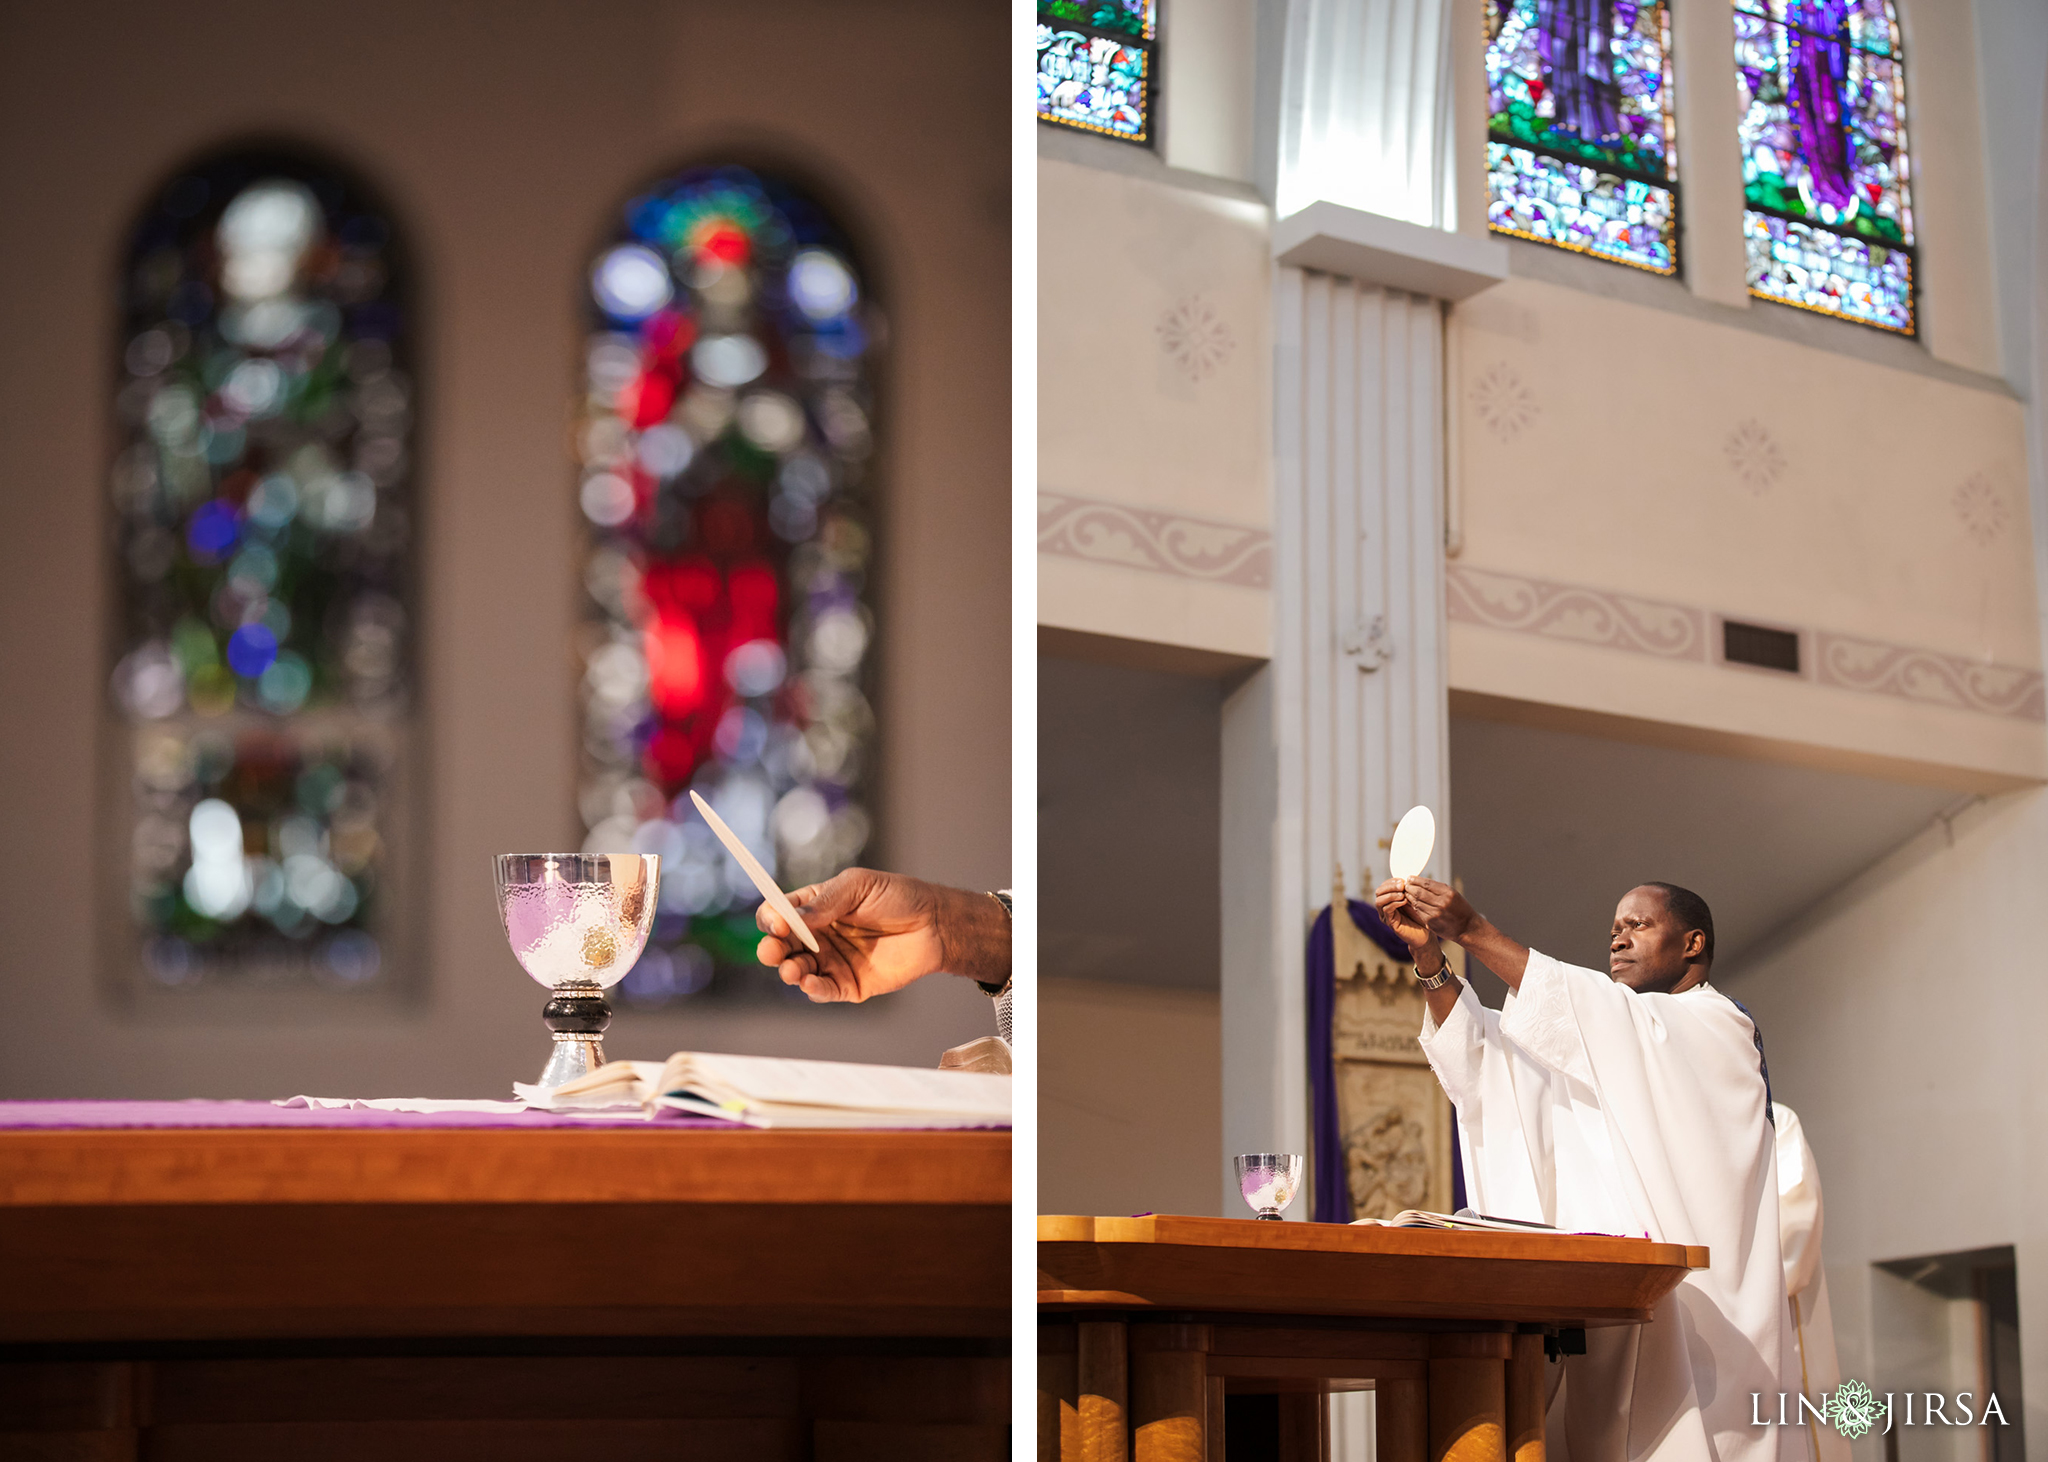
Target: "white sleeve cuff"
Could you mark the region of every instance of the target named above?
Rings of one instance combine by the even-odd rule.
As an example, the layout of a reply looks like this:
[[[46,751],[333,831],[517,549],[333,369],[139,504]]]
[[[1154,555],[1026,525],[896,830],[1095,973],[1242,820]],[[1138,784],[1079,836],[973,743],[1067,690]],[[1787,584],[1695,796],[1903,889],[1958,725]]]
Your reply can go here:
[[[1488,1038],[1487,1014],[1469,984],[1465,985],[1447,1019],[1440,1026],[1426,1005],[1419,1043],[1449,1100],[1461,1106],[1477,1091]]]

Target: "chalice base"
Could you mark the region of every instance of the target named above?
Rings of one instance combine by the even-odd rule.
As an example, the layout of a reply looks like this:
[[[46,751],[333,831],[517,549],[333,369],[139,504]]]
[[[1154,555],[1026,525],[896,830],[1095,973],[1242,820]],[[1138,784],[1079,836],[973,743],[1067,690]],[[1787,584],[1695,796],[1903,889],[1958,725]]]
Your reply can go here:
[[[556,1087],[586,1074],[606,1063],[601,1042],[596,1036],[574,1034],[555,1034],[550,1056],[541,1073],[537,1084],[543,1087]]]

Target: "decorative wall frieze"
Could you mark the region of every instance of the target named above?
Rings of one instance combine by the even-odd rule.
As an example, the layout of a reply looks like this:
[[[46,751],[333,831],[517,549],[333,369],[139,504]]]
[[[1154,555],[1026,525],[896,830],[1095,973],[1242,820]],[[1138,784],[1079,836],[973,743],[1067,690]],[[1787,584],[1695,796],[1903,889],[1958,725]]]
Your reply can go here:
[[[1814,677],[1820,684],[2017,719],[2041,721],[2048,717],[2042,673],[2023,668],[1973,661],[1951,654],[1820,631],[1815,634]]]
[[[1038,548],[1041,553],[1238,587],[1268,590],[1272,585],[1272,535],[1265,530],[1042,490],[1039,495]]]
[[[1705,661],[1711,659],[1708,616],[1704,610],[1479,569],[1454,562],[1447,567],[1447,604],[1449,620],[1675,659]]]
[[[1721,616],[1698,607],[1655,601],[1582,586],[1559,584],[1452,562],[1445,577],[1449,621],[1694,663],[1720,664],[1713,645]],[[1819,685],[2007,718],[2036,721],[2048,720],[2048,697],[2040,670],[1973,660],[1954,654],[1818,629],[1801,629],[1802,678]]]

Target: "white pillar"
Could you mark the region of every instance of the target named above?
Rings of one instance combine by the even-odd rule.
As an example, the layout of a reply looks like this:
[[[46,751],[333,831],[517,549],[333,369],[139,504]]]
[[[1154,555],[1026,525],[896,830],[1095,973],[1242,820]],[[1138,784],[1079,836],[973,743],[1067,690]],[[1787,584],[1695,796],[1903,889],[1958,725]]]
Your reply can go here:
[[[1444,595],[1444,303],[1505,275],[1505,248],[1316,204],[1276,231],[1273,661],[1224,708],[1224,1135],[1228,1149],[1306,1151],[1309,1127],[1305,1001],[1305,936],[1341,865],[1348,890],[1387,876],[1385,841],[1401,813],[1420,802],[1437,812],[1439,834],[1428,873],[1449,874],[1447,659]],[[1370,1462],[1370,1400],[1362,1394],[1331,1398],[1336,1462]],[[1265,828],[1253,822],[1261,800],[1238,783],[1271,789]],[[1242,1208],[1226,1185],[1226,1214]],[[1288,1216],[1308,1217],[1306,1195]]]
[[[1447,666],[1444,597],[1444,305],[1506,277],[1507,248],[1494,239],[1457,235],[1451,24],[1465,11],[1452,0],[1282,0],[1276,115],[1260,131],[1274,149],[1259,169],[1276,207],[1273,659],[1225,703],[1223,735],[1223,1073],[1226,1215],[1244,1212],[1226,1172],[1230,1153],[1309,1147],[1305,977],[1305,938],[1341,864],[1349,890],[1386,875],[1384,840],[1407,807],[1427,803],[1440,818],[1431,874],[1449,870]],[[1373,1456],[1370,1397],[1332,1397],[1333,1457],[1366,1462]],[[1305,1193],[1287,1216],[1308,1216]]]
[[[1447,812],[1442,515],[1442,307],[1437,300],[1318,272],[1282,267],[1274,291],[1277,368],[1273,659],[1225,708],[1225,962],[1223,998],[1225,1139],[1231,1151],[1304,1150],[1308,1136],[1303,945],[1340,862],[1353,890],[1366,871],[1385,877],[1385,849],[1395,819],[1416,802]],[[1441,841],[1434,867],[1448,867]],[[1288,1215],[1306,1217],[1305,1198]]]
[[[1506,277],[1507,247],[1495,240],[1449,233],[1452,121],[1448,67],[1450,0],[1280,0],[1278,85],[1268,94],[1278,113],[1262,131],[1274,150],[1262,170],[1274,188],[1275,461],[1272,661],[1225,703],[1223,735],[1223,982],[1224,1214],[1244,1209],[1227,1176],[1230,1154],[1258,1150],[1307,1151],[1308,1114],[1304,963],[1307,932],[1341,862],[1350,889],[1387,866],[1381,842],[1407,807],[1426,802],[1442,819],[1433,872],[1448,869],[1446,669],[1443,586],[1443,306]],[[1307,1216],[1306,1196],[1287,1215]]]

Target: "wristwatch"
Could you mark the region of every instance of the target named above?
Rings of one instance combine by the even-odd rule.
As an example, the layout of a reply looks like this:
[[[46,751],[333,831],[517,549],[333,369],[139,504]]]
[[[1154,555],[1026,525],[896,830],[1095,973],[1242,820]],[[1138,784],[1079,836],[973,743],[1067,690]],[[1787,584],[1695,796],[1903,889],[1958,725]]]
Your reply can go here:
[[[1010,890],[988,891],[988,896],[997,902],[1003,909],[1006,917],[1014,918],[1013,902]],[[987,995],[999,998],[1009,990],[1011,982],[1008,978],[1000,983],[975,981],[979,988]]]
[[[1442,967],[1432,975],[1426,975],[1416,967],[1414,971],[1417,981],[1425,991],[1436,991],[1451,979],[1451,972],[1447,956]]]

